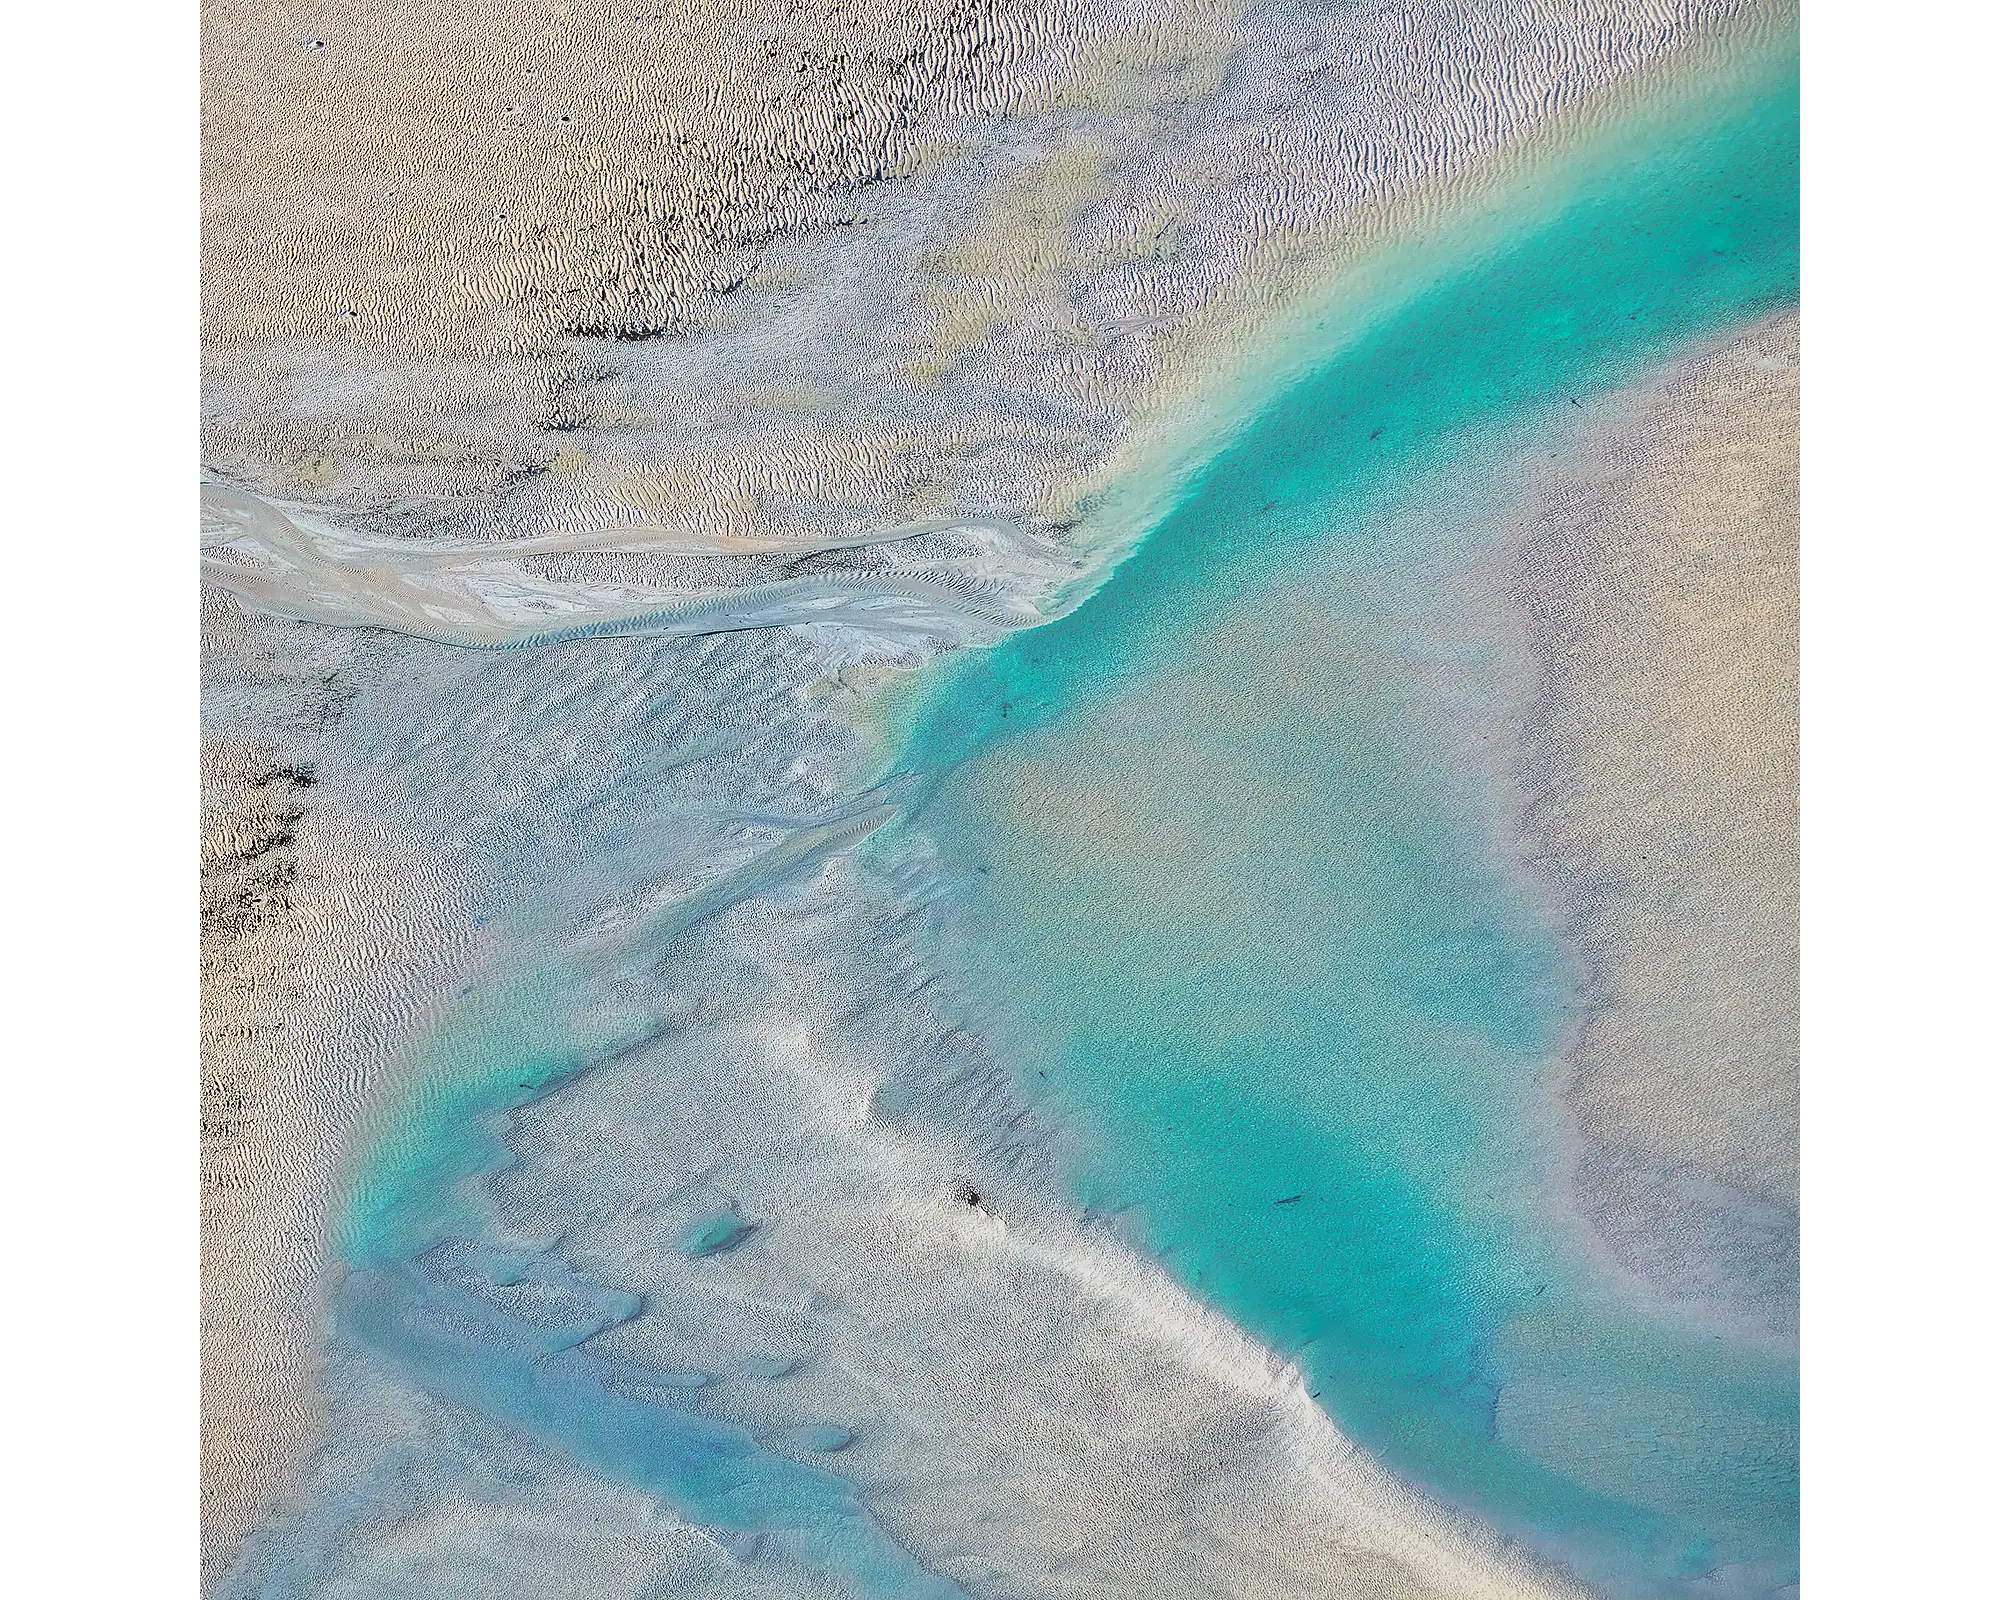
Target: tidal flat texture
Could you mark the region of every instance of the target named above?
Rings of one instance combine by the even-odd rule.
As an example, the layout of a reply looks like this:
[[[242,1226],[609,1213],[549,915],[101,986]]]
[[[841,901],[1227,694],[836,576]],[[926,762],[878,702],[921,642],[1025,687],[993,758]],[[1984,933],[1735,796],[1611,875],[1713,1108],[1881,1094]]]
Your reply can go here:
[[[203,566],[204,1587],[215,1596],[1791,1596],[1797,1589],[1796,605],[1796,40],[1784,6],[1626,3],[1324,7],[928,0],[911,7],[219,4],[206,10]]]

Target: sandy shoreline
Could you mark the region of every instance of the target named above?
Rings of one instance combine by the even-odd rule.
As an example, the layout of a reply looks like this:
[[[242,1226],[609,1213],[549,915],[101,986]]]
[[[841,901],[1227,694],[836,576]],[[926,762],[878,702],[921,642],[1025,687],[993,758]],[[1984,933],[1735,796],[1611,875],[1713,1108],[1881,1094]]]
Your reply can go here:
[[[1568,1098],[1585,1142],[1575,1177],[1581,1205],[1618,1262],[1690,1312],[1783,1347],[1796,1337],[1798,1134],[1797,1035],[1797,315],[1778,316],[1622,396],[1547,490],[1523,537],[1518,589],[1545,677],[1522,755],[1534,864],[1555,882],[1593,981],[1593,1009],[1572,1052]]]
[[[325,1226],[348,1147],[440,995],[470,968],[511,884],[618,900],[698,881],[724,843],[830,802],[849,752],[833,674],[1031,601],[1058,562],[971,539],[894,549],[828,548],[890,526],[999,517],[1055,541],[1071,529],[1063,494],[1111,459],[1181,336],[1235,298],[1254,306],[1272,238],[1324,242],[1368,207],[1439,183],[1726,21],[1731,4],[1663,24],[1608,6],[1454,7],[1422,42],[1386,15],[1254,15],[1194,0],[1161,14],[951,3],[876,20],[780,5],[664,19],[591,0],[544,20],[507,6],[341,0],[302,32],[267,6],[230,2],[208,10],[205,461],[230,484],[313,505],[368,539],[576,539],[521,580],[603,581],[604,529],[658,530],[705,593],[734,582],[719,551],[810,561],[807,603],[918,575],[951,588],[897,647],[854,647],[815,633],[562,646],[495,661],[381,633],[245,618],[211,592],[204,650],[204,1587],[215,1593],[405,1596],[455,1558],[478,1595],[744,1593],[761,1580],[653,1501],[419,1394],[327,1342]],[[1024,1547],[1060,1593],[1114,1593],[1138,1560],[1163,1593],[1432,1596],[1557,1594],[1563,1586],[1360,1462],[1287,1376],[1142,1262],[1081,1252],[1055,1212],[997,1233],[949,1203],[951,1158],[869,1116],[887,1067],[842,1030],[950,1038],[918,1003],[927,974],[818,964],[853,934],[846,900],[800,934],[746,919],[763,943],[659,979],[690,1050],[592,1075],[522,1120],[523,1163],[496,1200],[528,1238],[622,1287],[712,1310],[716,1327],[824,1327],[829,1344],[783,1394],[726,1374],[684,1401],[775,1427],[880,1407],[892,1444],[839,1457],[915,1553],[999,1594]],[[1619,663],[1587,613],[1611,596],[1638,613],[1702,551],[1627,574],[1591,531],[1685,529],[1690,485],[1649,486],[1654,432],[1698,455],[1718,413],[1767,438],[1784,408],[1740,374],[1676,392],[1529,545],[1527,588],[1553,674],[1532,758],[1540,840],[1614,1003],[1584,1042],[1573,1099],[1593,1149],[1581,1175],[1592,1218],[1625,1262],[1671,1296],[1777,1316],[1783,1292],[1744,1289],[1743,1204],[1785,1205],[1783,1017],[1683,1006],[1690,982],[1643,987],[1664,961],[1700,978],[1742,957],[1694,938],[1717,905],[1767,930],[1785,886],[1702,876],[1705,913],[1668,912],[1688,885],[1611,858],[1635,779],[1702,745],[1700,725],[1648,742],[1648,699],[1699,664],[1663,638],[1645,663]],[[636,1225],[676,1222],[689,1166],[720,1195],[815,1199],[817,1221],[732,1256],[744,1283],[685,1281]],[[1720,1083],[1664,1068],[1691,1037],[1762,1036],[1753,1118],[1720,1116]],[[1713,792],[1696,787],[1656,814],[1721,838]],[[976,1357],[948,1334],[998,1305],[1009,1315]],[[809,1042],[768,1024],[772,992],[818,1020]],[[968,1461],[992,1477],[1030,1546],[976,1496]],[[1731,856],[1769,865],[1772,836],[1737,832]],[[355,593],[376,602],[410,564],[397,555]],[[829,1083],[859,1096],[858,1123],[829,1115]],[[1743,504],[1768,489],[1770,463],[1744,462]],[[1071,1416],[1028,1401],[1046,1389],[1080,1397]],[[1738,807],[1770,821],[1768,780]],[[1607,684],[1623,709],[1592,720]]]
[[[403,844],[343,778],[340,724],[353,701],[390,669],[399,647],[380,639],[239,615],[220,596],[209,596],[204,623],[202,1038],[203,1587],[212,1587],[247,1532],[297,1488],[326,1416],[319,1380],[325,1353],[326,1211],[343,1159],[386,1065],[463,952],[467,920],[461,891],[440,859]]]
[[[1401,1488],[1351,1449],[1281,1364],[1112,1239],[1083,1231],[1042,1181],[995,1068],[950,1067],[968,1048],[951,1005],[905,940],[922,886],[860,888],[838,864],[795,905],[743,905],[668,962],[661,1004],[682,1018],[652,1051],[603,1066],[515,1120],[522,1163],[491,1190],[498,1236],[546,1253],[551,1286],[586,1276],[657,1306],[612,1342],[639,1359],[718,1374],[674,1402],[777,1438],[830,1416],[862,1429],[838,1460],[898,1540],[924,1561],[974,1587],[1025,1562],[1077,1596],[1115,1591],[1125,1562],[1176,1567],[1162,1592],[1315,1595],[1330,1573],[1355,1597],[1565,1594],[1487,1535]],[[295,834],[285,916],[222,943],[211,982],[219,1014],[252,1015],[244,990],[282,976],[250,1038],[213,1037],[207,1062],[219,1097],[252,1109],[211,1149],[209,1540],[218,1593],[286,1595],[298,1579],[397,1596],[443,1555],[483,1574],[482,1595],[540,1595],[556,1582],[622,1584],[636,1550],[685,1577],[687,1528],[635,1489],[589,1483],[546,1449],[401,1388],[358,1353],[324,1346],[325,1216],[339,1180],[339,1154],[456,959],[473,911],[503,903],[505,878],[451,892],[424,861],[392,847],[412,818],[476,839],[465,818],[490,811],[492,836],[582,862],[605,821],[573,782],[615,749],[640,762],[691,750],[676,804],[807,815],[845,761],[841,697],[825,693],[827,662],[801,639],[772,633],[706,641],[613,641],[501,658],[411,643],[393,673],[359,671],[331,728],[259,751],[216,748],[210,826],[220,860],[277,831]],[[226,619],[213,628],[218,707],[320,671],[373,636],[258,621],[232,640]],[[656,1245],[721,1197],[763,1221],[753,1241],[704,1271]],[[561,1554],[491,1570],[493,1554],[572,1514],[578,1528],[637,1517],[635,1544],[568,1543]],[[742,1348],[806,1357],[798,1374],[756,1384],[729,1373]],[[268,773],[312,761],[311,819],[250,798],[300,788]],[[712,733],[769,724],[784,705],[770,750],[746,768]],[[333,820],[363,800],[382,832],[371,843]],[[634,785],[613,772],[596,792],[622,818]],[[580,742],[526,791],[519,782],[563,738]],[[674,855],[674,827],[647,826],[632,841]],[[969,1172],[986,1198],[977,1212],[952,1198]],[[734,1593],[752,1574],[727,1564],[709,1580]],[[435,766],[459,781],[404,791]],[[474,790],[463,780],[482,760],[500,763]]]

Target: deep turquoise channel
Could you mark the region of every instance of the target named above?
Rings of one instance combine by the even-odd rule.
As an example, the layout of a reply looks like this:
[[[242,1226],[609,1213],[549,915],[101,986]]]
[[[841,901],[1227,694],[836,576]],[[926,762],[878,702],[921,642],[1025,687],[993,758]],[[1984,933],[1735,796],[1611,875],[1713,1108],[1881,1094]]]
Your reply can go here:
[[[1797,1362],[1637,1308],[1584,1259],[1563,1204],[1550,1065],[1574,1019],[1578,988],[1550,909],[1494,844],[1500,819],[1481,815],[1476,715],[1454,722],[1452,683],[1480,673],[1435,648],[1437,576],[1476,560],[1482,519],[1506,464],[1549,444],[1578,406],[1797,298],[1797,81],[1791,47],[1587,152],[1562,205],[1528,204],[1488,249],[1415,257],[1405,286],[1208,460],[1107,580],[1067,615],[938,668],[908,711],[896,765],[924,786],[909,822],[935,845],[963,914],[955,960],[1035,1091],[1077,1134],[1079,1199],[1122,1223],[1203,1298],[1298,1362],[1326,1411],[1394,1472],[1616,1594],[1773,1594],[1797,1581]]]

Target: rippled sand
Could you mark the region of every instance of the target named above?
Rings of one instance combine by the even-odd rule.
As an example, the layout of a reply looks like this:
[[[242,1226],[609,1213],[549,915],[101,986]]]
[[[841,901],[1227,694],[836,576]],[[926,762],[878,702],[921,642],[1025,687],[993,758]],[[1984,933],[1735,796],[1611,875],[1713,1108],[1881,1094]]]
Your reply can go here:
[[[931,4],[871,17],[788,6],[715,9],[336,4],[311,21],[231,0],[207,9],[205,465],[225,496],[257,493],[311,525],[293,554],[340,569],[321,622],[243,615],[249,580],[220,573],[208,596],[204,701],[204,1553],[211,1591],[247,1595],[820,1593],[824,1580],[718,1542],[650,1496],[424,1393],[330,1333],[331,1229],[353,1146],[379,1124],[430,1027],[464,986],[592,919],[695,890],[747,851],[826,816],[867,761],[850,690],[917,653],[1006,624],[1074,569],[1077,507],[1161,397],[1232,355],[1260,317],[1394,212],[1755,8],[1513,5],[1375,12]],[[673,1402],[813,1453],[855,1424],[827,1464],[856,1484],[887,1534],[974,1593],[1455,1595],[1560,1593],[1564,1585],[1386,1480],[1336,1436],[1287,1370],[1053,1198],[1059,1137],[1015,1104],[905,940],[924,897],[833,864],[771,905],[740,907],[661,954],[645,990],[670,1033],[519,1116],[517,1163],[488,1196],[498,1235],[648,1303],[611,1341],[690,1378]],[[1620,895],[1600,888],[1611,839],[1750,816],[1726,842],[1758,871],[1696,884],[1768,932],[1774,779],[1728,800],[1658,770],[1703,747],[1693,722],[1658,733],[1653,695],[1687,671],[1657,628],[1645,662],[1609,662],[1578,610],[1595,593],[1648,618],[1693,564],[1760,560],[1745,537],[1625,572],[1605,530],[1681,528],[1668,506],[1733,515],[1777,469],[1739,451],[1740,490],[1655,480],[1661,432],[1711,452],[1716,414],[1754,443],[1782,430],[1782,395],[1722,358],[1648,411],[1532,547],[1527,587],[1557,663],[1534,769],[1577,799],[1540,819],[1614,1003],[1579,1049],[1586,1193],[1609,1246],[1670,1295],[1743,1305],[1741,1217],[1790,1203],[1783,1137],[1783,1026],[1749,991],[1691,1013],[1690,986],[1734,960],[1674,905],[1685,885],[1620,864]],[[498,644],[541,631],[522,611],[582,587],[633,614],[659,597],[778,629],[480,654],[378,631],[436,603]],[[1777,1042],[1726,1059],[1762,1087],[1741,1102],[1675,1069],[1671,1041],[1738,1028]],[[1708,732],[1783,764],[1762,666]],[[785,606],[932,584],[902,618],[757,611],[778,582]],[[705,1265],[672,1244],[725,1203],[759,1220],[758,1232]],[[1693,599],[1706,639],[1765,622]],[[1673,793],[1647,821],[1616,805],[1641,777]],[[1575,685],[1617,685],[1617,714]],[[927,544],[870,543],[917,523]]]
[[[1142,398],[1231,348],[1248,313],[1321,276],[1326,253],[1383,236],[1393,206],[1482,165],[1663,61],[1776,11],[1730,3],[1436,4],[1392,10],[936,0],[878,11],[789,3],[663,8],[585,0],[548,15],[498,3],[338,1],[301,26],[264,7],[227,0],[206,10],[205,458],[240,487],[356,513],[387,532],[575,533],[617,522],[801,539],[971,513],[1065,521],[1072,487],[1119,441]]]
[[[1586,1141],[1576,1181],[1588,1211],[1617,1257],[1673,1299],[1785,1342],[1796,1337],[1798,1165],[1797,876],[1797,564],[1798,332],[1796,315],[1779,318],[1611,403],[1575,467],[1558,475],[1525,541],[1521,587],[1547,680],[1528,751],[1533,834],[1562,889],[1598,985],[1597,1008],[1576,1044],[1571,1095]]]

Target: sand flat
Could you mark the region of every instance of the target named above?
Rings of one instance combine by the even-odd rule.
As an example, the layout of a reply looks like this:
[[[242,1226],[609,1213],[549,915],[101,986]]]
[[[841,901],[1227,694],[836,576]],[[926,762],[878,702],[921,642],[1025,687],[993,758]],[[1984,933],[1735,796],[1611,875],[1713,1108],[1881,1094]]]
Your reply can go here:
[[[1578,1181],[1588,1207],[1618,1254],[1673,1294],[1736,1306],[1782,1331],[1795,1323],[1798,1156],[1797,1011],[1797,318],[1778,317],[1634,394],[1559,484],[1524,539],[1521,586],[1548,679],[1527,752],[1532,835],[1564,893],[1600,988],[1575,1048],[1571,1100],[1587,1142]]]
[[[316,531],[291,551],[325,591],[311,603],[217,548],[205,650],[205,1564],[212,1593],[282,1595],[835,1593],[844,1582],[785,1544],[720,1532],[669,1473],[635,1486],[593,1457],[574,1417],[498,1383],[457,1391],[337,1321],[353,1163],[431,1086],[454,1005],[610,928],[669,929],[624,965],[576,968],[575,1035],[639,1014],[645,1040],[541,1087],[535,1060],[499,1119],[508,1164],[474,1181],[416,1309],[459,1318],[489,1379],[544,1346],[610,1405],[731,1430],[848,1483],[895,1582],[984,1593],[1164,1594],[1545,1595],[1569,1581],[1358,1457],[1290,1367],[1077,1209],[1059,1183],[1064,1144],[973,1043],[979,1024],[915,939],[937,889],[920,859],[868,880],[837,852],[711,902],[735,869],[852,819],[872,754],[857,685],[1024,622],[1086,561],[1094,497],[1158,420],[1244,353],[1300,291],[1563,122],[1608,119],[1660,65],[1783,25],[1783,7],[1483,4],[1329,13],[1186,0],[1166,8],[944,0],[888,13],[792,3],[726,8],[335,3],[311,15],[224,0],[207,9],[204,468],[225,492],[294,508]],[[1758,1247],[1683,1241],[1682,1215],[1785,1205],[1785,1112],[1770,933],[1784,894],[1744,887],[1773,860],[1770,608],[1730,611],[1687,575],[1752,560],[1712,543],[1628,572],[1632,527],[1662,548],[1770,490],[1782,403],[1740,375],[1674,390],[1530,542],[1525,582],[1553,666],[1532,769],[1542,831],[1606,989],[1575,1080],[1592,1216],[1626,1261],[1667,1294],[1734,1304]],[[665,595],[707,609],[675,638],[557,640],[537,615],[576,604],[630,622]],[[1657,700],[1692,683],[1693,637],[1741,665],[1732,718],[1659,722]],[[1653,876],[1617,854],[1690,828],[1744,871]],[[673,1241],[716,1214],[753,1217],[733,1249],[692,1260]],[[1749,958],[1764,989],[1689,1007],[1708,975]],[[505,1028],[460,1045],[487,1076],[515,1066]],[[1699,939],[1699,898],[1757,948]],[[1746,442],[1715,467],[1717,415]],[[1677,454],[1703,468],[1648,488]]]

